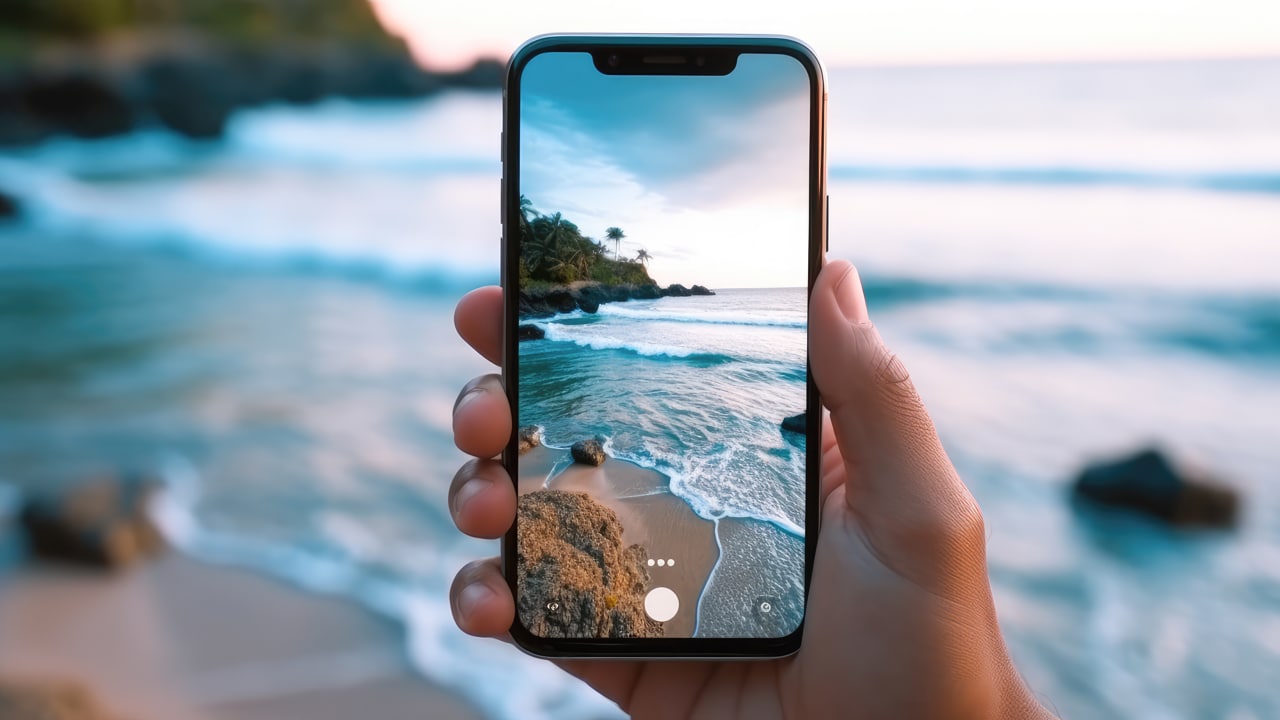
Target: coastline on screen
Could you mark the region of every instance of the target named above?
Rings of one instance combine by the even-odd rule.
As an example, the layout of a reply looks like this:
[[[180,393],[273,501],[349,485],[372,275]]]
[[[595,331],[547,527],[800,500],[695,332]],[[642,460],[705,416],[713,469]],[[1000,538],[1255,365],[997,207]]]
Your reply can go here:
[[[588,53],[549,52],[530,59],[520,84],[519,218],[518,426],[517,607],[522,626],[541,638],[779,638],[793,633],[804,616],[806,418],[806,342],[809,233],[809,77],[800,61],[783,54],[744,53],[726,76],[608,75],[598,71]]]

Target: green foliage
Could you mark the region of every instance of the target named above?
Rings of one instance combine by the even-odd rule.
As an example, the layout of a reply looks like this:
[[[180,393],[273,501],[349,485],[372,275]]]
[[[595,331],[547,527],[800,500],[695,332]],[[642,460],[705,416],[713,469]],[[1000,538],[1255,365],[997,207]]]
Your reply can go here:
[[[539,213],[528,199],[522,196],[519,221],[521,249],[520,268],[520,281],[526,289],[534,282],[561,284],[587,279],[607,284],[630,284],[643,285],[654,284],[643,264],[634,261],[610,259],[605,245],[583,235],[578,227],[559,212],[549,215]],[[612,231],[622,232],[616,228],[609,228],[609,238],[616,241]]]

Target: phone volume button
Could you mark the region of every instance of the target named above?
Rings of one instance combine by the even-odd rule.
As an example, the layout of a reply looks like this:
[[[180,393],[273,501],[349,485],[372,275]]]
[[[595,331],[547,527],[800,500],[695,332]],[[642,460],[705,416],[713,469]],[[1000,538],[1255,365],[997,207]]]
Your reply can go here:
[[[826,252],[830,252],[830,197],[829,194],[825,196],[824,207],[824,211],[825,215],[824,220],[824,232],[825,248]]]

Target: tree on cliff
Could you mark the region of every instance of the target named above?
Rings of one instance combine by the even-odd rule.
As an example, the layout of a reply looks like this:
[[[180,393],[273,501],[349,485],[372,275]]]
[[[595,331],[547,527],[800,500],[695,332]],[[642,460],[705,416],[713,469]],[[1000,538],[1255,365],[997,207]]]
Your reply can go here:
[[[653,257],[643,248],[638,251],[636,260],[642,263],[647,265],[647,262]]]
[[[583,235],[578,226],[558,212],[545,214],[535,210],[533,204],[527,197],[521,196],[519,205],[520,261],[520,278],[522,283],[533,282],[556,284],[566,284],[579,280],[593,281],[609,285],[655,286],[642,264],[629,260],[608,258],[607,245],[592,238]],[[617,228],[609,228],[620,236],[623,232]],[[607,231],[608,238],[617,241],[611,232]]]
[[[607,228],[606,233],[607,238],[615,242],[615,260],[620,260],[620,240],[625,237],[625,232],[620,228],[615,226]]]

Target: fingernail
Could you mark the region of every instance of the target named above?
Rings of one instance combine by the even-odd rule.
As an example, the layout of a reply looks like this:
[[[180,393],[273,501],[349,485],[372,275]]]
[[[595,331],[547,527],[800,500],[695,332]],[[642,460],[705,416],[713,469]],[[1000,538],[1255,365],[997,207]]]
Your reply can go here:
[[[455,413],[466,405],[478,398],[484,393],[483,389],[477,387],[468,391],[459,397],[455,404],[454,409]]]
[[[856,271],[851,265],[846,271],[837,284],[834,293],[841,312],[849,322],[865,322],[866,318],[857,284],[850,281]]]
[[[482,582],[476,582],[463,588],[458,597],[457,605],[460,614],[464,619],[472,616],[478,607],[483,603],[494,597],[494,593]]]
[[[460,514],[463,508],[468,501],[483,491],[489,488],[492,483],[486,479],[478,477],[469,480],[462,485],[454,495],[453,508],[455,515]]]

